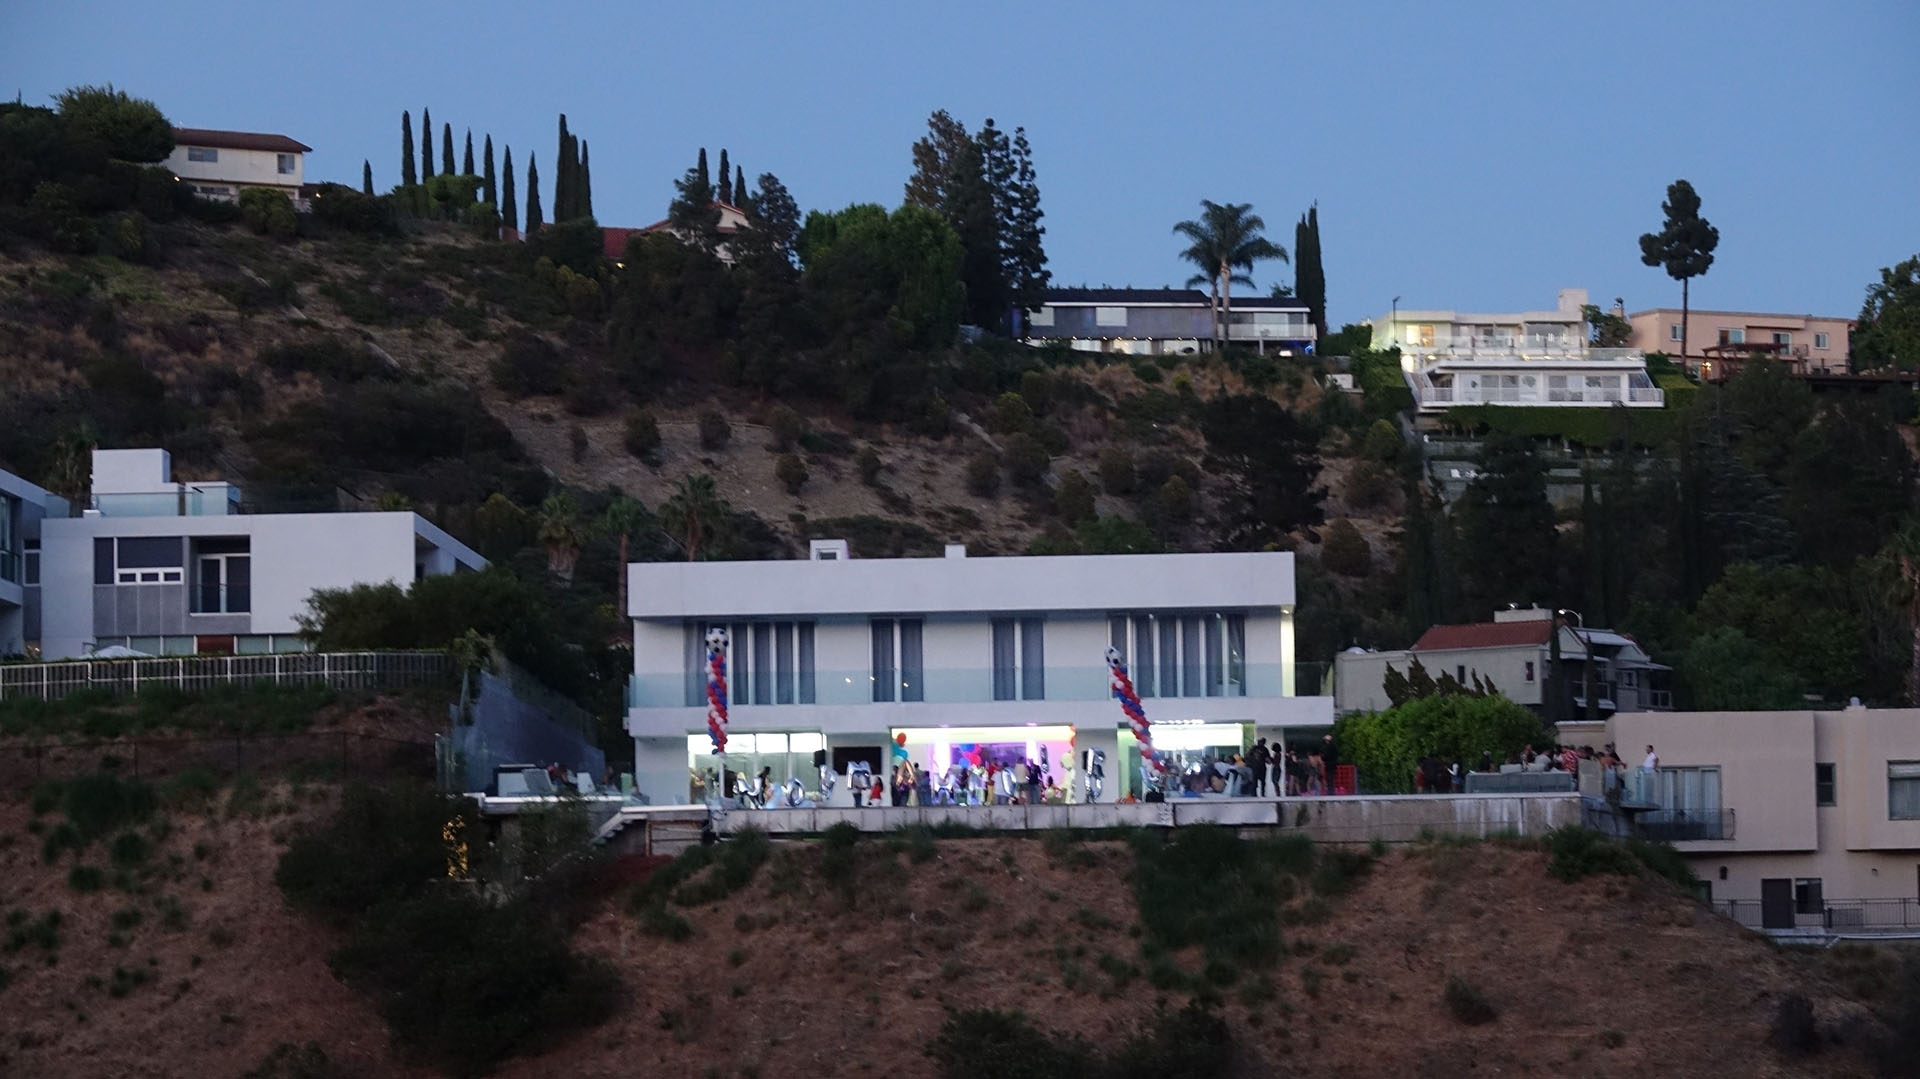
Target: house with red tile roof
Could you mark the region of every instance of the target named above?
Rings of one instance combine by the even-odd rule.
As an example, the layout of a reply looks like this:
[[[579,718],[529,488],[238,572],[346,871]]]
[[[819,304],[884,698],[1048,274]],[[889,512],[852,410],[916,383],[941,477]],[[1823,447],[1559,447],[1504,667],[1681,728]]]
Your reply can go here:
[[[623,259],[628,242],[633,237],[659,232],[673,232],[669,219],[664,219],[640,228],[614,227],[602,227],[603,256],[616,262]],[[741,229],[749,227],[746,211],[731,204],[716,201],[713,205],[721,212],[718,230],[722,240],[715,252],[722,262],[731,265],[732,257],[725,240]]]
[[[175,147],[165,164],[183,182],[191,185],[200,197],[234,203],[244,187],[265,187],[281,191],[297,203],[304,176],[304,155],[313,149],[285,135],[190,128],[174,128]]]
[[[1384,690],[1388,666],[1405,677],[1417,661],[1435,681],[1446,675],[1470,689],[1477,682],[1545,716],[1551,697],[1554,635],[1559,634],[1559,685],[1566,696],[1563,718],[1574,719],[1589,713],[1588,687],[1592,688],[1591,710],[1597,719],[1620,713],[1671,710],[1670,668],[1655,662],[1630,635],[1583,625],[1578,613],[1535,608],[1499,610],[1489,622],[1432,626],[1407,650],[1370,650],[1355,646],[1335,658],[1335,708],[1341,714],[1385,709],[1392,705]]]

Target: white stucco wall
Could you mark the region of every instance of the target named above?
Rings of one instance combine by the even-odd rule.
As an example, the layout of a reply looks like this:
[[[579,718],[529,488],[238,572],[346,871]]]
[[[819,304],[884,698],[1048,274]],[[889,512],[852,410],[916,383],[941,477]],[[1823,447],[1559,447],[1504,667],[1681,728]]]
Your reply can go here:
[[[297,187],[304,182],[304,153],[294,152],[294,171],[288,175],[278,172],[277,152],[216,147],[218,160],[214,162],[197,162],[188,160],[188,144],[177,145],[166,161],[166,167],[188,182],[220,182],[244,185]]]

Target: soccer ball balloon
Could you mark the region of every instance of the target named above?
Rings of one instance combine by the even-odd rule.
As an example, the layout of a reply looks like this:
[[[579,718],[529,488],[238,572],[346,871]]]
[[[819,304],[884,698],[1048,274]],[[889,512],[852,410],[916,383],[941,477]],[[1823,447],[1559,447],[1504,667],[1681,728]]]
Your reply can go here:
[[[1123,657],[1120,651],[1115,647],[1109,647],[1106,651],[1105,655],[1106,661],[1111,667],[1119,664],[1123,661]]]
[[[705,638],[705,644],[710,651],[723,651],[727,648],[729,641],[729,635],[723,627],[713,627],[707,634]]]

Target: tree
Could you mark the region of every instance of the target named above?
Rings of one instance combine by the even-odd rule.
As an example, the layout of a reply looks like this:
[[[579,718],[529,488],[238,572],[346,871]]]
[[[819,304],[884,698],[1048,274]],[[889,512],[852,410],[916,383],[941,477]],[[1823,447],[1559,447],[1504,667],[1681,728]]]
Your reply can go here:
[[[624,494],[617,494],[603,512],[602,523],[604,530],[617,540],[615,615],[624,620],[628,615],[627,584],[631,537],[644,528],[657,527],[657,522],[642,503]]]
[[[423,118],[421,136],[421,155],[422,161],[421,178],[423,182],[432,178],[435,174],[435,168],[432,143],[433,139],[430,110],[423,108]]]
[[[737,207],[743,210],[752,210],[753,200],[746,185],[743,167],[735,165],[734,194]]]
[[[1334,520],[1328,527],[1323,537],[1321,560],[1326,569],[1342,576],[1355,578],[1367,576],[1372,567],[1372,551],[1365,538],[1349,519],[1342,517]]]
[[[750,201],[746,210],[750,228],[735,238],[733,246],[737,259],[751,266],[761,254],[791,267],[799,234],[800,218],[798,208],[789,192],[774,174],[768,173],[758,177],[759,192]]]
[[[543,223],[539,187],[536,156],[530,154],[527,175],[528,189],[526,211],[526,230],[529,235],[536,232]]]
[[[1591,345],[1598,348],[1626,348],[1631,336],[1631,325],[1624,317],[1591,304],[1582,306],[1583,318],[1589,329]]]
[[[1910,653],[1905,686],[1908,707],[1920,706],[1920,525],[1910,520],[1890,541],[1885,556],[1897,572],[1892,578],[1894,592],[1891,598],[1900,605],[1905,615],[1910,636]]]
[[[1470,609],[1481,613],[1511,603],[1552,602],[1556,594],[1555,514],[1546,494],[1547,469],[1529,440],[1522,436],[1491,436],[1482,447],[1476,475],[1454,507],[1463,552],[1473,552],[1458,569]],[[1500,557],[1486,557],[1493,551],[1501,552]]]
[[[546,551],[549,571],[566,580],[570,580],[584,540],[584,530],[576,503],[570,494],[560,491],[548,496],[541,505],[538,517],[538,537]]]
[[[454,144],[450,123],[443,123],[441,150],[441,166],[444,174],[454,174]]]
[[[1376,793],[1403,793],[1413,790],[1413,776],[1421,757],[1432,756],[1445,760],[1472,762],[1489,752],[1499,761],[1519,752],[1524,745],[1545,741],[1541,721],[1529,710],[1502,696],[1436,692],[1414,697],[1383,712],[1350,715],[1337,721],[1332,731],[1344,761],[1355,765],[1363,790]]]
[[[462,175],[479,175],[476,171],[474,151],[470,127],[465,133]]]
[[[569,131],[566,116],[560,113],[558,120],[558,134],[552,207],[553,219],[556,224],[576,218],[578,156],[574,138]]]
[[[1218,396],[1203,406],[1201,428],[1207,443],[1207,460],[1215,475],[1227,483],[1228,491],[1222,502],[1222,549],[1257,550],[1278,544],[1294,529],[1314,527],[1324,519],[1321,506],[1328,489],[1315,485],[1320,467],[1316,436],[1292,412],[1263,395]]]
[[[799,454],[783,453],[776,460],[775,474],[790,495],[798,495],[811,475]]]
[[[1704,711],[1778,710],[1805,706],[1801,686],[1793,673],[1781,667],[1767,650],[1735,627],[1718,627],[1691,640],[1679,658],[1678,669],[1691,707]]]
[[[500,206],[503,212],[504,227],[510,233],[518,231],[518,208],[515,189],[514,171],[510,145],[504,147]]]
[[[1316,201],[1296,225],[1294,295],[1308,306],[1310,320],[1316,328],[1316,339],[1324,341],[1328,332],[1325,309],[1326,285],[1322,263]]]
[[[1886,406],[1878,399],[1850,395],[1830,402],[1819,410],[1818,418],[1793,438],[1785,496],[1786,512],[1801,540],[1803,560],[1841,566],[1873,554],[1894,534],[1913,499],[1915,461]]]
[[[1854,695],[1871,696],[1875,673],[1867,662],[1867,604],[1856,603],[1844,573],[1820,567],[1732,565],[1701,598],[1689,621],[1695,641],[1723,629],[1736,630],[1754,643],[1774,669],[1791,675],[1794,686],[1836,703]]]
[[[718,170],[718,200],[723,204],[734,205],[734,187],[733,178],[729,163],[728,150],[723,147],[720,156]]]
[[[362,194],[372,197],[375,193],[374,189],[370,161],[363,159]]]
[[[1639,239],[1643,265],[1664,268],[1670,277],[1681,282],[1683,287],[1683,306],[1681,356],[1683,364],[1687,356],[1687,324],[1690,305],[1689,285],[1691,277],[1704,275],[1710,268],[1719,237],[1718,231],[1699,215],[1701,200],[1687,180],[1679,179],[1668,187],[1666,201],[1661,205],[1665,216],[1662,232],[1643,234]]]
[[[577,192],[579,203],[577,217],[593,219],[592,193],[589,152],[588,144],[584,140],[580,144],[580,153]]]
[[[417,184],[417,178],[414,154],[414,141],[409,112],[403,111],[401,181],[403,187],[411,187]]]
[[[1851,339],[1852,368],[1859,372],[1920,369],[1920,253],[1892,267],[1880,269],[1880,280],[1868,288],[1867,297]]]
[[[698,560],[701,550],[716,543],[724,536],[724,531],[731,516],[731,507],[719,497],[712,477],[705,474],[694,474],[683,477],[676,485],[673,493],[661,507],[660,515],[663,527],[668,534],[686,553],[689,561]]]
[[[109,84],[104,86],[81,85],[71,88],[56,96],[56,108],[70,136],[112,159],[143,164],[164,161],[174,148],[173,128],[160,109],[151,101],[133,97]]]
[[[1076,469],[1068,469],[1062,476],[1053,496],[1054,511],[1071,525],[1077,525],[1096,516],[1094,489],[1085,475]]]
[[[939,213],[959,239],[963,253],[961,279],[965,287],[966,321],[978,326],[1000,328],[1005,326],[1006,306],[1011,297],[1003,271],[999,206],[989,172],[989,158],[1000,159],[999,134],[990,121],[979,139],[969,135],[963,125],[944,110],[937,110],[929,117],[927,134],[912,146],[913,172],[905,186],[905,204]]]
[[[501,205],[498,196],[494,151],[489,132],[484,138],[483,161],[483,200],[497,208]]]
[[[1001,224],[1004,269],[1014,309],[1022,313],[1022,326],[1012,327],[1016,334],[1024,331],[1025,313],[1038,310],[1044,303],[1044,294],[1050,280],[1043,240],[1046,229],[1040,223],[1044,215],[1040,205],[1040,194],[1029,143],[1023,127],[1016,127],[1011,149],[1014,168],[1011,191],[1003,196],[1004,209]]]
[[[719,245],[719,228],[721,217],[707,163],[705,147],[699,150],[697,162],[675,183],[676,197],[670,204],[668,218],[671,228],[682,241],[710,253]]]
[[[1232,284],[1239,283],[1252,288],[1251,269],[1255,261],[1273,259],[1288,261],[1287,251],[1263,237],[1264,221],[1251,212],[1251,204],[1222,204],[1202,199],[1203,214],[1198,219],[1178,222],[1172,230],[1190,241],[1190,245],[1179,257],[1195,264],[1202,271],[1189,279],[1188,286],[1209,283],[1213,315],[1212,332],[1216,350],[1224,344]]]

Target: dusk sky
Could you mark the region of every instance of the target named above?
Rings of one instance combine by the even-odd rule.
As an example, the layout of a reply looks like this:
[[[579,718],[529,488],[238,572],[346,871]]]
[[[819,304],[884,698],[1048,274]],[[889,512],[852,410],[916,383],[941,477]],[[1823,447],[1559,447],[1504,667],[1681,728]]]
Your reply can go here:
[[[285,133],[312,146],[306,177],[357,184],[365,157],[381,190],[397,182],[400,112],[430,107],[434,121],[512,146],[519,171],[537,153],[549,209],[558,112],[591,147],[595,208],[602,225],[641,225],[663,217],[673,180],[703,147],[784,181],[804,209],[900,201],[912,144],[933,109],[1028,130],[1041,185],[1055,283],[1153,286],[1185,282],[1172,223],[1197,214],[1199,199],[1252,203],[1275,240],[1291,249],[1295,218],[1319,201],[1331,321],[1337,326],[1401,307],[1497,311],[1551,307],[1557,288],[1586,287],[1603,306],[1619,295],[1630,310],[1679,304],[1679,284],[1639,262],[1636,235],[1657,228],[1666,183],[1690,178],[1722,237],[1713,269],[1692,288],[1696,307],[1854,315],[1876,271],[1920,250],[1920,6],[1908,0],[1822,3],[1011,3],[419,3],[133,2],[0,0],[0,80],[32,104],[72,84],[109,82],[157,102],[176,125]],[[1260,287],[1292,280],[1292,267],[1268,263],[1255,271]]]

